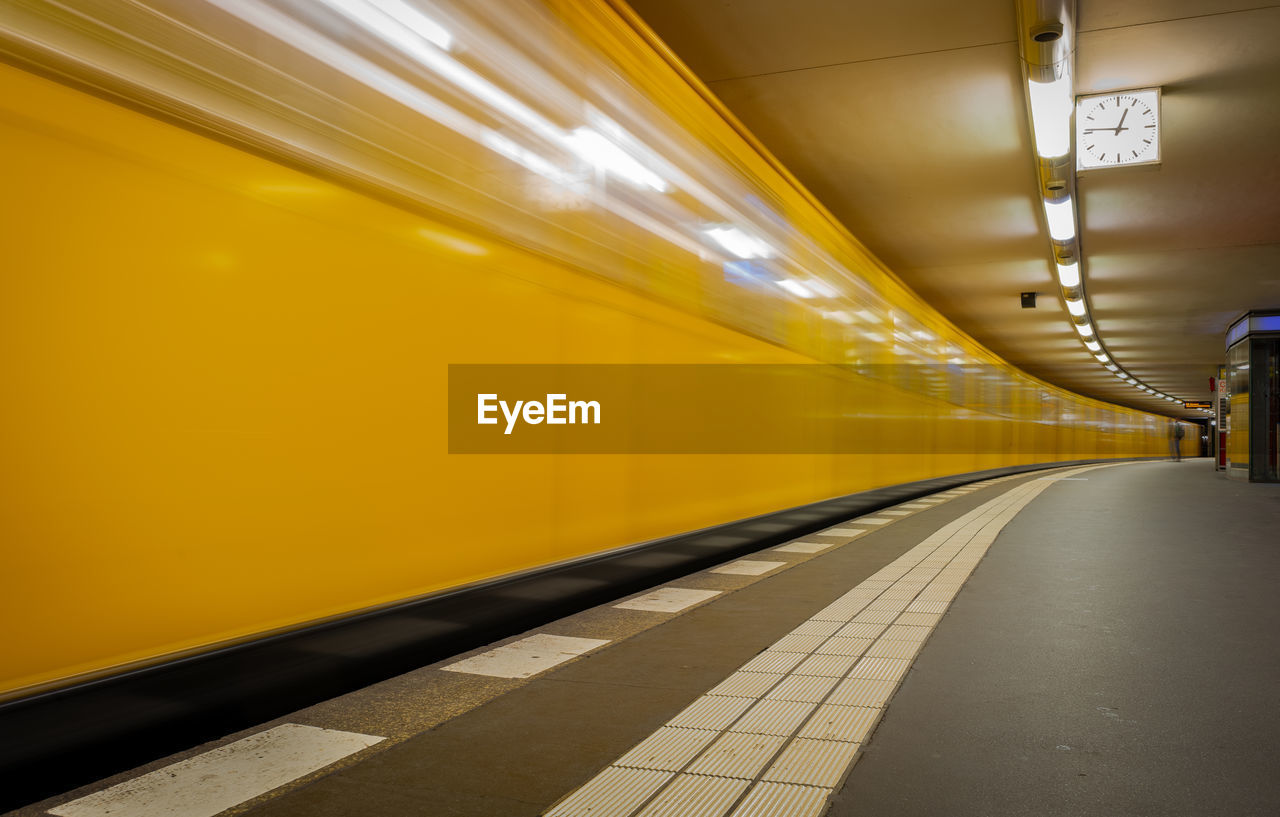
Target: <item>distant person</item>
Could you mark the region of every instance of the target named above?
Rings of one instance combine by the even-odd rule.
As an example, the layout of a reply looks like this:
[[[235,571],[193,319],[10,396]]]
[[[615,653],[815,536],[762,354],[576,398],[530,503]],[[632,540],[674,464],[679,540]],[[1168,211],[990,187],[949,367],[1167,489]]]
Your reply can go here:
[[[1175,461],[1181,461],[1180,448],[1181,442],[1184,436],[1184,430],[1181,423],[1174,422],[1170,430],[1170,444],[1171,458]]]

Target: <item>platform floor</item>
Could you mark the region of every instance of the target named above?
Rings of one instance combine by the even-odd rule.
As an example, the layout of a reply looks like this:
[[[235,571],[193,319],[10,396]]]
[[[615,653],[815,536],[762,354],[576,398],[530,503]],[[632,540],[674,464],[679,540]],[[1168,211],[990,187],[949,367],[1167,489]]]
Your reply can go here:
[[[1280,486],[1228,482],[1206,459],[1069,468],[982,483],[899,506],[594,609],[12,813],[69,817],[246,814],[264,817],[347,815],[592,815],[834,815],[1280,815]]]

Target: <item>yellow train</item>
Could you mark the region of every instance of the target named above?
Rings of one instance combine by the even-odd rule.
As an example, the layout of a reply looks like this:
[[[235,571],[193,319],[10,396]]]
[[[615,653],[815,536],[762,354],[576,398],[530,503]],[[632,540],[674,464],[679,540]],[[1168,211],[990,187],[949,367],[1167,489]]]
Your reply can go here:
[[[1086,399],[1033,379],[991,355],[903,286],[771,159],[621,5],[603,0],[512,0],[499,4],[404,0],[144,0],[140,2],[11,0],[0,9],[0,176],[4,181],[0,335],[3,339],[3,540],[0,695],[9,700],[650,540],[888,485],[1027,463],[1166,454],[1166,419]],[[876,447],[776,452],[449,453],[450,364],[771,364],[820,369],[850,395],[874,395],[874,412],[847,403],[835,425],[873,429]],[[761,393],[758,409],[788,417],[788,394]],[[947,385],[901,373],[942,372]]]

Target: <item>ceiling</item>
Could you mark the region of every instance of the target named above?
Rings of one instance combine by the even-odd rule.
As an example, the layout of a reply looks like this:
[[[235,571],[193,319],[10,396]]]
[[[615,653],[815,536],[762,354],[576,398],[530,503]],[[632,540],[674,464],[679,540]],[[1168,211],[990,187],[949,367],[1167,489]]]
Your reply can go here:
[[[1019,63],[1015,0],[900,0],[894,4],[855,0],[630,0],[636,11],[773,153],[863,242],[924,298],[998,355],[1045,380],[1106,400],[1167,414],[1173,406],[1122,383],[1085,352],[1059,296],[1043,220]],[[1280,5],[1208,0],[1078,0],[1075,93],[1162,87],[1162,164],[1092,171],[1079,177],[1080,247],[1094,325],[1115,362],[1154,388],[1185,400],[1207,400],[1228,323],[1245,310],[1280,306]],[[1041,292],[1035,309],[1021,309],[1019,293]]]

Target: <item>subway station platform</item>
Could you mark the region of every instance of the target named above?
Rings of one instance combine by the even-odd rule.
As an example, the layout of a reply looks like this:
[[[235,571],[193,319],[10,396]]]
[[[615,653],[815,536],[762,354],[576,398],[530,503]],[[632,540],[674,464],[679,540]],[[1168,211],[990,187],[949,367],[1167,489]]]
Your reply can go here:
[[[374,815],[616,817],[668,815],[1270,815],[1280,813],[1280,591],[1280,486],[1228,481],[1207,460],[1134,462],[1064,468],[980,482],[902,504],[590,610],[11,813],[70,817],[243,814],[267,817]]]

